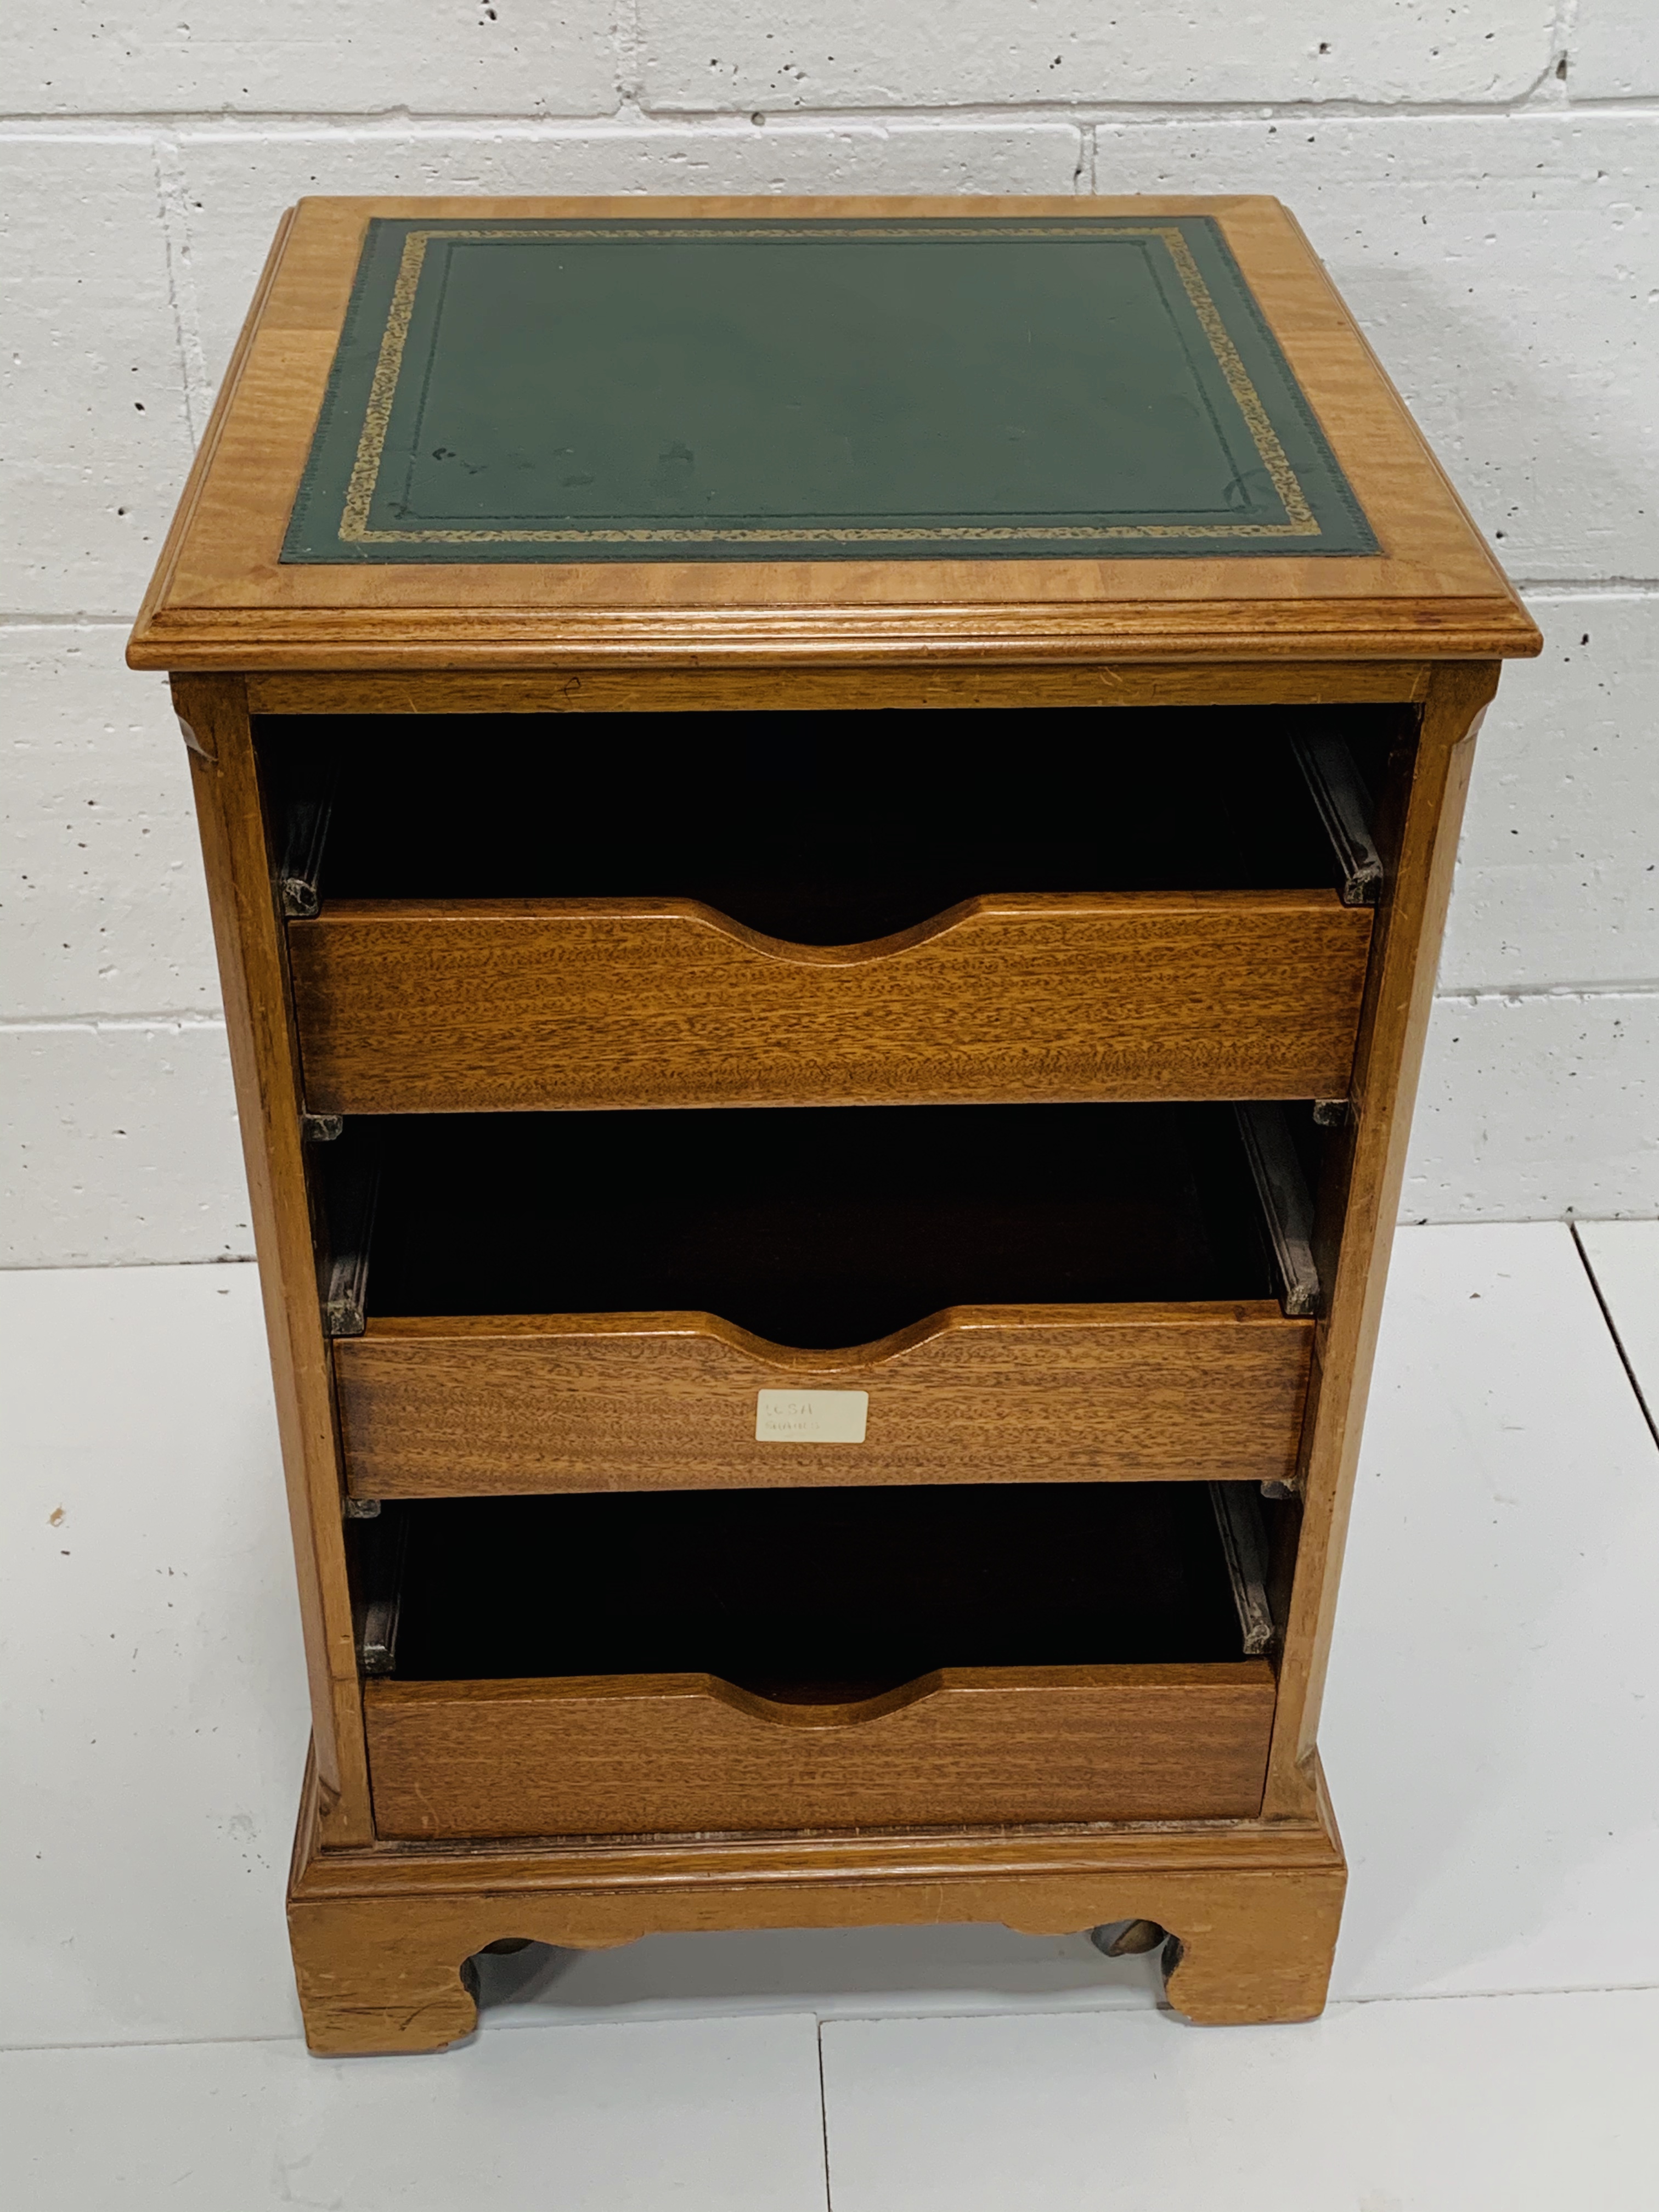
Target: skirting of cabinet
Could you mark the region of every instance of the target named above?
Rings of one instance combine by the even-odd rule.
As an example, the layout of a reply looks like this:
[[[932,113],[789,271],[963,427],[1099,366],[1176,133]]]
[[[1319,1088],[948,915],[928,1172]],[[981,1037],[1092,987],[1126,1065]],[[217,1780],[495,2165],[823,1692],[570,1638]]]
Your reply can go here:
[[[889,939],[847,949],[783,944],[690,900],[341,901],[289,927],[289,954],[307,1099],[312,1110],[351,1114],[489,1111],[635,1105],[803,1105],[873,1102],[1344,1097],[1347,1091],[1371,925],[1370,910],[1318,890],[980,897]]]
[[[1054,1826],[960,1832],[547,1842],[538,1845],[379,1844],[367,1850],[319,1850],[315,1781],[306,1785],[289,1892],[289,1923],[307,2042],[315,2052],[342,2055],[441,2050],[477,2025],[471,1957],[495,1942],[529,1939],[567,1948],[609,1948],[653,1934],[737,1929],[865,1927],[990,1922],[1041,1936],[1142,1918],[1170,1932],[1162,1960],[1170,2008],[1193,2021],[1216,2025],[1310,2019],[1323,2007],[1346,1880],[1341,1846],[1316,1776],[1316,1816],[1301,1820],[1168,1823],[1152,1827]]]

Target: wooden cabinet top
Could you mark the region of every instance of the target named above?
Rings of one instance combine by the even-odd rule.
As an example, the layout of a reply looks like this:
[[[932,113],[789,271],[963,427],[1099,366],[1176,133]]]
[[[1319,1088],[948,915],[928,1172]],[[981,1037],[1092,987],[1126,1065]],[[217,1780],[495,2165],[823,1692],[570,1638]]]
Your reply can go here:
[[[1286,210],[1265,197],[1204,199],[307,199],[283,221],[129,650],[133,665],[180,670],[533,669],[892,662],[1437,659],[1535,653],[1539,636]]]

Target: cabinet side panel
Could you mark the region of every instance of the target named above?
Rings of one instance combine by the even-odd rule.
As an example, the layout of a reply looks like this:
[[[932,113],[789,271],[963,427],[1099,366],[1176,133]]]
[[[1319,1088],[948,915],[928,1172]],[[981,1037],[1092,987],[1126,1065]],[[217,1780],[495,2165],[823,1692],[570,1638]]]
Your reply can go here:
[[[355,1844],[372,1838],[368,1773],[342,1521],[342,1491],[328,1362],[319,1314],[301,1133],[301,1097],[279,924],[271,884],[243,680],[231,677],[175,678],[172,690],[189,750],[212,912],[259,1267],[295,1553],[312,1702],[324,1842]]]
[[[1476,732],[1498,680],[1498,663],[1449,663],[1434,670],[1423,714],[1390,882],[1377,919],[1346,1131],[1346,1193],[1330,1310],[1317,1334],[1304,1436],[1304,1517],[1280,1677],[1279,1707],[1264,1809],[1267,1816],[1308,1817],[1317,1785],[1314,1748],[1366,1399],[1387,1279],[1388,1264]]]

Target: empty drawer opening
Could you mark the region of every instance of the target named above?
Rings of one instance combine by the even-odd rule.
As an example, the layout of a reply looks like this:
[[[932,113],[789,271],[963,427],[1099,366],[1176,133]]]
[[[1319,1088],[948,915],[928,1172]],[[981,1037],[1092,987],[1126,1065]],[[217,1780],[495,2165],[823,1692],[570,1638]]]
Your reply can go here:
[[[1265,1508],[1248,1485],[1078,1484],[703,1492],[427,1502],[394,1505],[350,1531],[361,1545],[359,1636],[366,1671],[407,1682],[702,1674],[784,1704],[841,1704],[875,1698],[941,1668],[1016,1668],[1237,1662],[1268,1649]]]
[[[789,714],[606,717],[263,718],[258,726],[285,902],[297,916],[344,900],[692,898],[765,935],[806,945],[864,944],[927,921],[974,895],[1332,889],[1357,902],[1374,899],[1381,872],[1366,828],[1401,712],[1399,708],[1053,710],[1018,723],[1000,714]]]
[[[1307,1247],[1312,1216],[1289,1139],[1262,1151],[1261,1130],[1283,1132],[1279,1109],[1256,1108],[1244,1125],[1227,1106],[1087,1105],[395,1117],[356,1122],[326,1152],[333,1249],[324,1255],[322,1289],[331,1331],[349,1336],[386,1317],[690,1312],[714,1314],[771,1343],[811,1350],[866,1346],[951,1307],[1280,1299],[1288,1313],[1316,1311],[1318,1290]]]

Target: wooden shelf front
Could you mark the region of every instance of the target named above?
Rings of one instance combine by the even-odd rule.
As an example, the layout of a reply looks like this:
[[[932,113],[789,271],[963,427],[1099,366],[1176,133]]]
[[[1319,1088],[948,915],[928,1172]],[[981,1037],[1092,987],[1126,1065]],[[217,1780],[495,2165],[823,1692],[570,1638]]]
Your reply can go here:
[[[945,1669],[857,1705],[777,1704],[704,1674],[464,1682],[369,1683],[364,1703],[378,1834],[391,1840],[951,1825],[988,1822],[1253,1817],[1259,1808],[1274,1703],[1273,1668],[1261,1660],[1227,1664]]]
[[[836,948],[781,944],[690,899],[343,900],[289,927],[289,956],[307,1107],[327,1113],[468,1112],[605,1107],[1345,1097],[1348,1088],[1372,917],[1328,890],[980,897],[875,944]]]
[[[347,1486],[354,1497],[427,1498],[562,1490],[984,1481],[1285,1480],[1293,1474],[1315,1322],[1285,1318],[1272,1301],[953,1309],[873,1345],[832,1353],[786,1350],[706,1313],[384,1318],[332,1347]],[[868,1391],[868,1428],[864,1443],[757,1442],[757,1394],[763,1389]]]

